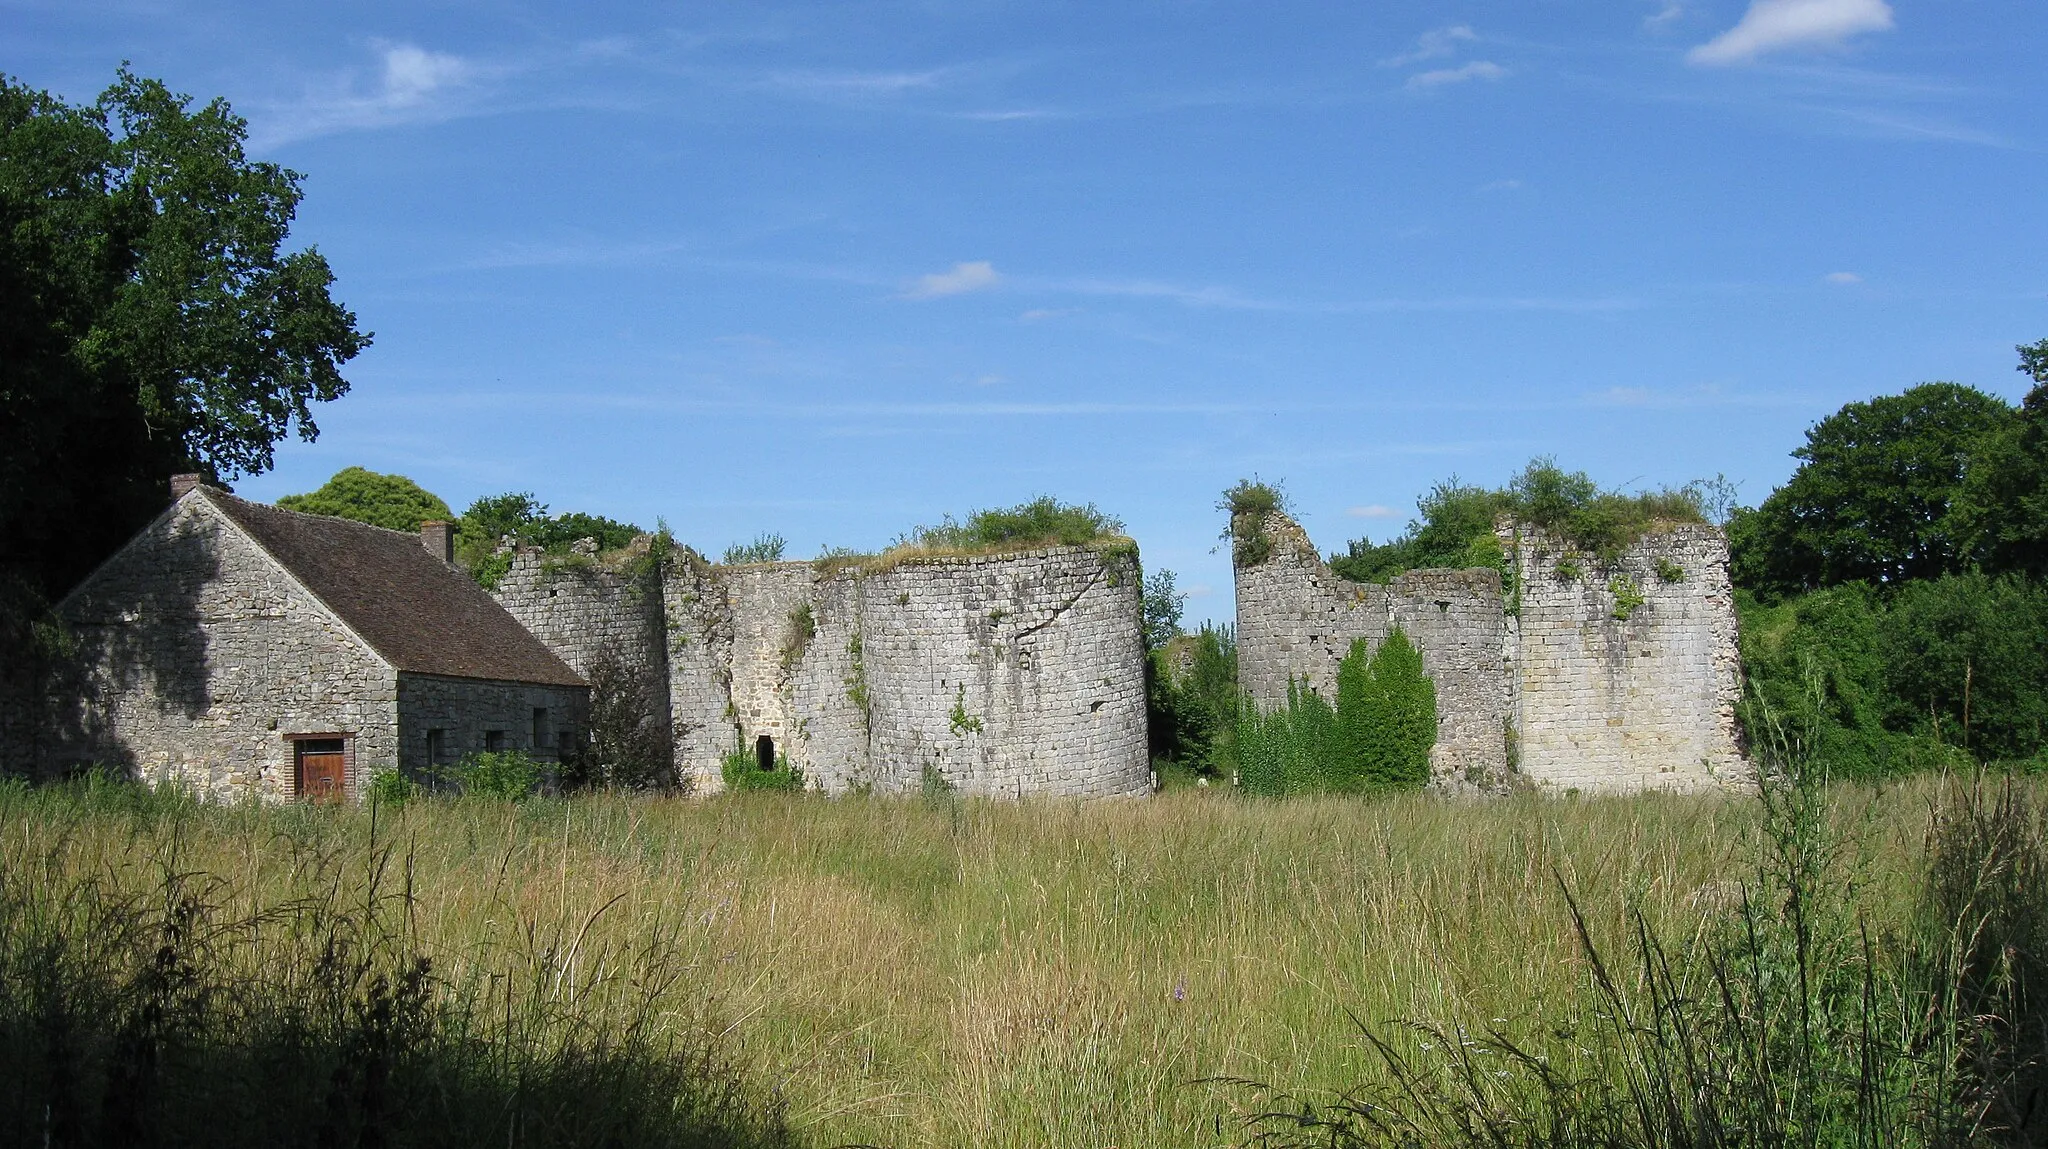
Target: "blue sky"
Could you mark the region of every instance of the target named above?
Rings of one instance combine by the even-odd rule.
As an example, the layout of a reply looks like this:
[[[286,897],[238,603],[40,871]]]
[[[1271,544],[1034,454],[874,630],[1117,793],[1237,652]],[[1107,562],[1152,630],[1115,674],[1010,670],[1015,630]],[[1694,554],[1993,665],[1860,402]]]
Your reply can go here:
[[[1541,453],[1612,486],[1657,486],[1725,472],[1753,503],[1788,474],[1804,428],[1845,402],[1940,378],[2019,396],[2013,345],[2047,338],[2046,6],[2034,0],[1504,0],[1466,3],[961,3],[336,5],[0,0],[0,68],[75,101],[89,100],[123,60],[187,93],[226,96],[249,121],[253,154],[308,173],[294,241],[319,246],[376,345],[349,367],[353,393],[319,412],[320,441],[282,448],[276,471],[237,484],[257,499],[309,489],[351,463],[411,475],[459,509],[477,495],[528,488],[550,505],[670,527],[704,551],[774,530],[803,558],[827,544],[876,549],[917,523],[1048,492],[1124,518],[1151,567],[1176,570],[1195,619],[1231,611],[1217,494],[1243,475],[1280,481],[1321,547],[1398,532],[1420,492],[1448,474],[1495,484]]]

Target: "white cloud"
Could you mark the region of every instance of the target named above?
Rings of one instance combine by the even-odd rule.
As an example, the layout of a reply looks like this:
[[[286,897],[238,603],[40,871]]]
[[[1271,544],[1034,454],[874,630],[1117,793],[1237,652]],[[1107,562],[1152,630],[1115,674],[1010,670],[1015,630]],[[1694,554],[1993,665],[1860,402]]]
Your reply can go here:
[[[331,78],[296,103],[278,106],[252,118],[252,143],[259,148],[339,131],[371,129],[407,123],[430,122],[463,114],[465,107],[474,104],[474,89],[485,71],[459,56],[427,50],[414,44],[372,41],[380,65],[374,80],[366,83],[360,73]]]
[[[1838,285],[1854,285],[1862,282],[1862,277],[1856,273],[1845,271],[1837,271],[1827,274],[1824,278],[1827,283]]]
[[[1421,90],[1478,79],[1496,81],[1507,75],[1507,70],[1499,65],[1489,61],[1474,61],[1456,68],[1439,69],[1421,73],[1411,77],[1405,86],[1412,90]]]
[[[1370,519],[1382,519],[1398,517],[1398,513],[1395,509],[1380,504],[1350,507],[1344,512],[1347,517]]]
[[[1888,30],[1893,27],[1893,12],[1886,0],[1753,0],[1738,25],[1687,54],[1694,64],[1725,65],[1748,62],[1765,53],[1789,48],[1834,46],[1855,34]]]
[[[1517,190],[1523,186],[1523,182],[1517,178],[1507,178],[1509,179],[1496,180],[1480,186],[1477,190],[1481,192],[1487,192]]]
[[[1592,396],[1595,402],[1603,405],[1626,406],[1647,406],[1656,396],[1649,388],[1636,386],[1614,386]]]
[[[457,56],[428,51],[412,44],[397,44],[383,47],[384,68],[381,103],[394,108],[416,106],[437,90],[464,82],[470,73],[470,67]]]
[[[1660,11],[1644,19],[1644,27],[1654,30],[1660,30],[1679,20],[1685,13],[1684,5],[1678,0],[1665,0]]]
[[[949,271],[924,275],[903,295],[906,299],[932,299],[990,289],[1000,283],[1002,278],[989,261],[958,262]]]
[[[1460,43],[1475,41],[1477,36],[1468,25],[1453,25],[1423,33],[1417,40],[1415,46],[1409,51],[1382,61],[1381,67],[1399,67],[1426,60],[1442,58],[1454,53]]]
[[[946,75],[947,69],[935,69],[919,72],[836,72],[790,71],[771,73],[767,78],[770,85],[808,94],[825,95],[890,95],[937,86]]]
[[[1074,309],[1067,308],[1063,309],[1035,308],[1022,312],[1018,317],[1020,322],[1029,323],[1035,323],[1066,316],[1074,313]]]

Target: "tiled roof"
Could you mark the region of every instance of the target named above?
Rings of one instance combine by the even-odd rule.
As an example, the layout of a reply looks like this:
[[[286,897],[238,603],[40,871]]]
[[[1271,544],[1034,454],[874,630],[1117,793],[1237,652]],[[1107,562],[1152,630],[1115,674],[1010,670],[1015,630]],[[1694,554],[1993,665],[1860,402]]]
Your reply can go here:
[[[245,501],[214,489],[200,488],[200,493],[262,547],[397,670],[451,677],[559,685],[587,685],[583,679],[463,573],[446,565],[424,548],[419,536],[332,517],[306,514]]]

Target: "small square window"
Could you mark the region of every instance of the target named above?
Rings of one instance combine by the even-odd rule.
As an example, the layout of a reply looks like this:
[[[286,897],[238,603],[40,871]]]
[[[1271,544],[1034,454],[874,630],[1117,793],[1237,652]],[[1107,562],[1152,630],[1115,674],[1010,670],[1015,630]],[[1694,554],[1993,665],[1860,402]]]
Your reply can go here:
[[[505,747],[505,730],[489,730],[485,732],[484,747],[486,751],[502,751]]]

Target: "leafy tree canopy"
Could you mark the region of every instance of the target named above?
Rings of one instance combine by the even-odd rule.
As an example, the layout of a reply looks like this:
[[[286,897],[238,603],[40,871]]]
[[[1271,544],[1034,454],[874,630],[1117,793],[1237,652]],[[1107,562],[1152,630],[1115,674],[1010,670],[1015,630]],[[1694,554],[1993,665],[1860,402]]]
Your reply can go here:
[[[164,506],[168,474],[199,470],[217,481],[270,468],[275,442],[293,430],[309,441],[318,433],[310,407],[347,392],[339,368],[371,342],[329,292],[333,276],[316,250],[283,250],[301,193],[301,174],[245,157],[245,124],[222,99],[201,105],[124,69],[93,105],[78,107],[0,76],[0,421],[0,535],[10,542],[0,575],[24,601],[58,595]]]
[[[1967,386],[1946,382],[1921,384],[1900,394],[1849,404],[1808,430],[1805,444],[1792,454],[1803,461],[1790,480],[1752,512],[1741,513],[1729,524],[1735,581],[1765,594],[1788,594],[1861,580],[1885,587],[1968,569],[1972,543],[1951,510],[1974,458],[1981,457],[1990,437],[2011,422],[2012,410],[2003,400]]]
[[[423,521],[453,521],[454,517],[446,503],[405,476],[382,474],[359,467],[348,467],[336,473],[321,488],[306,494],[282,496],[276,502],[276,506],[305,513],[341,517],[399,531],[417,531]]]
[[[1182,634],[1181,620],[1187,596],[1176,588],[1176,576],[1172,570],[1161,569],[1146,577],[1142,585],[1141,600],[1141,615],[1143,639],[1148,650],[1157,650]]]
[[[2038,579],[2048,579],[2048,339],[2019,349],[2019,370],[2035,380],[2014,418],[1981,443],[1952,507],[1957,532],[1972,555],[1988,571],[2024,573]]]

